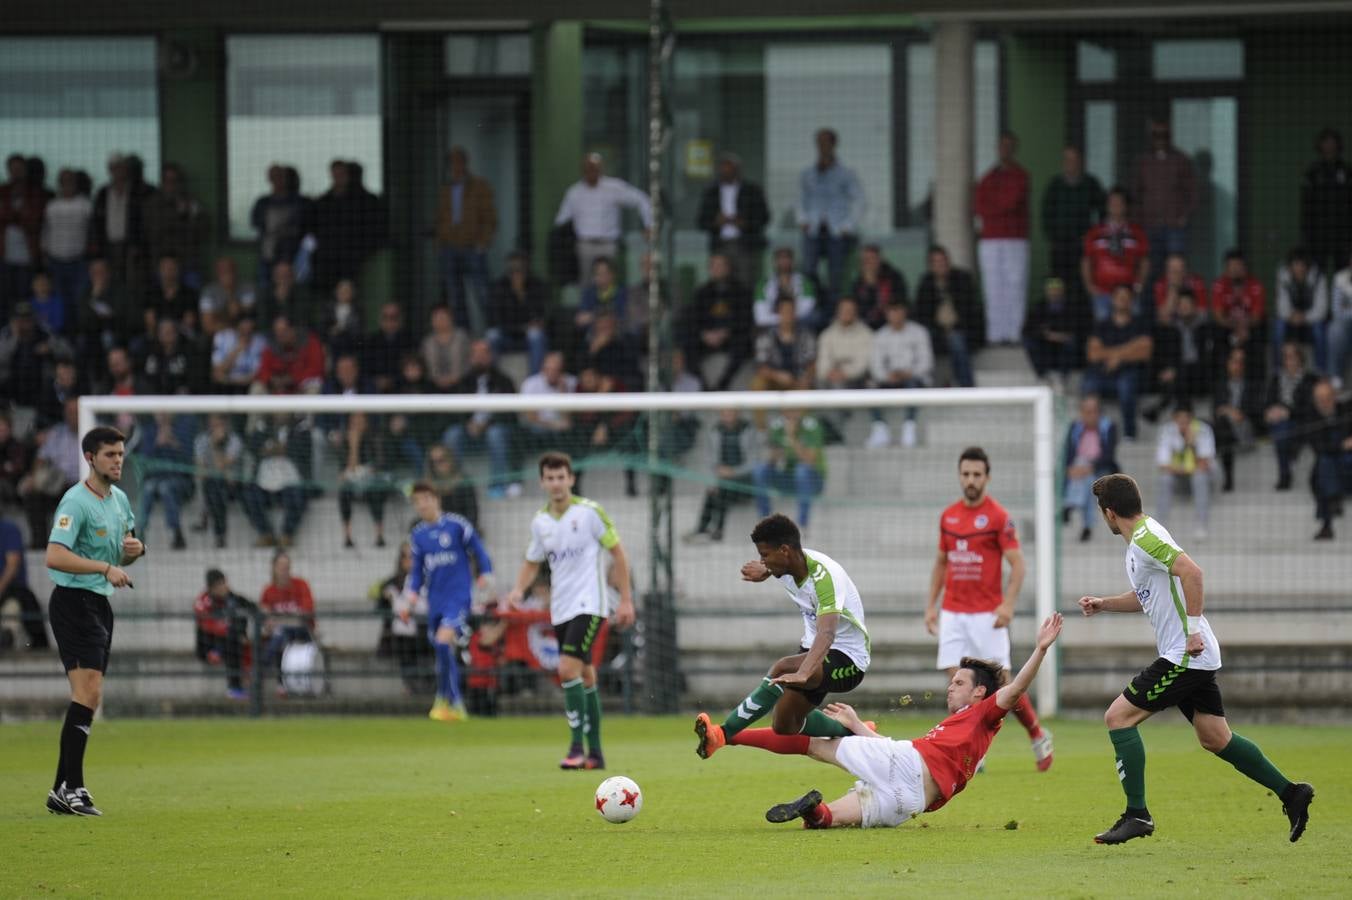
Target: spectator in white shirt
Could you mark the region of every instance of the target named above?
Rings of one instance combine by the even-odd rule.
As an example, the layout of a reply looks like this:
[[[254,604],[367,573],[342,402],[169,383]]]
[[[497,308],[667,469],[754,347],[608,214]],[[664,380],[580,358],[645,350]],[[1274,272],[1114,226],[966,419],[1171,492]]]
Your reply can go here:
[[[645,230],[652,228],[651,208],[648,197],[644,192],[620,179],[603,174],[603,160],[599,153],[589,153],[582,160],[582,178],[568,189],[564,196],[554,221],[555,226],[571,221],[575,235],[579,272],[585,277],[592,272],[592,263],[599,257],[617,258],[622,230],[621,212],[625,208],[634,209],[640,216]]]
[[[571,393],[576,391],[577,379],[565,371],[563,353],[554,350],[545,356],[539,372],[524,379],[519,390],[522,395],[539,395]],[[561,437],[570,431],[572,422],[569,414],[556,410],[525,411],[522,422],[524,428],[536,437]]]
[[[869,379],[874,333],[859,318],[857,301],[852,297],[841,297],[837,305],[834,321],[818,337],[816,365],[817,386],[821,389],[849,389],[865,387]]]
[[[1194,417],[1189,401],[1180,399],[1173,413],[1173,423],[1160,429],[1156,454],[1159,477],[1157,485],[1156,512],[1159,519],[1168,523],[1173,496],[1176,489],[1190,486],[1196,509],[1196,529],[1193,537],[1199,540],[1205,539],[1208,527],[1211,483],[1216,455],[1215,439],[1211,426]]]
[[[932,382],[934,363],[933,348],[928,329],[909,320],[909,309],[904,302],[895,302],[888,306],[885,325],[874,333],[870,373],[876,387],[896,389],[928,387]],[[873,410],[874,422],[866,446],[872,449],[884,447],[890,443],[891,436],[882,410]],[[907,448],[917,443],[916,407],[907,407],[901,433],[901,444]]]
[[[758,285],[753,306],[753,315],[756,326],[761,329],[774,329],[780,320],[776,308],[781,295],[795,299],[795,309],[798,321],[805,326],[814,330],[818,327],[816,322],[817,298],[814,280],[809,276],[795,270],[794,251],[787,247],[780,247],[774,252],[773,272]]]
[[[1337,273],[1334,280],[1328,331],[1329,363],[1329,373],[1335,389],[1342,390],[1348,364],[1352,359],[1352,264]]]
[[[246,310],[239,315],[233,327],[221,329],[215,333],[212,339],[212,353],[211,360],[213,389],[223,393],[245,393],[256,377],[267,342],[263,335],[258,332],[253,312]]]
[[[59,196],[48,202],[45,208],[41,244],[57,294],[73,305],[83,296],[88,280],[88,265],[86,256],[89,224],[93,207],[89,196],[79,193],[79,178],[74,170],[67,168],[58,173]],[[72,305],[68,312],[75,312]]]

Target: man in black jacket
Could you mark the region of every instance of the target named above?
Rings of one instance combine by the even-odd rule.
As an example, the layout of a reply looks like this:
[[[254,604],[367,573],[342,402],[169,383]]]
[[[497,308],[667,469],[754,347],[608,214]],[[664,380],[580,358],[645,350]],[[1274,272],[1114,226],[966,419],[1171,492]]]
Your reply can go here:
[[[724,252],[715,252],[709,257],[708,268],[709,279],[696,290],[687,318],[685,340],[686,362],[693,372],[702,373],[702,361],[708,356],[721,353],[727,357],[723,372],[714,382],[717,390],[726,390],[741,367],[751,356],[753,326],[751,293],[746,284],[733,277],[729,258]]]
[[[733,153],[724,153],[718,159],[718,180],[707,188],[702,195],[696,226],[709,234],[711,253],[722,252],[728,257],[734,277],[743,284],[750,285],[760,279],[761,258],[766,246],[764,231],[770,217],[763,189],[757,184],[743,180],[740,159]]]
[[[1343,496],[1352,488],[1352,407],[1338,404],[1335,389],[1328,379],[1321,378],[1313,387],[1308,439],[1315,456],[1315,465],[1311,474],[1311,489],[1316,502],[1316,516],[1321,523],[1321,528],[1314,540],[1331,540],[1334,536],[1331,520],[1342,511]]]
[[[499,355],[506,349],[517,350],[526,349],[528,356],[528,374],[538,372],[548,348],[547,327],[549,296],[547,285],[530,271],[529,258],[524,251],[516,250],[508,255],[503,276],[493,283],[490,295],[487,336],[495,355]]]
[[[1342,137],[1335,129],[1325,128],[1315,142],[1320,157],[1306,169],[1301,188],[1301,226],[1302,242],[1321,271],[1330,274],[1343,268],[1352,239],[1352,169],[1342,158]]]
[[[1263,429],[1263,384],[1249,375],[1247,353],[1242,347],[1234,347],[1229,352],[1223,374],[1217,378],[1213,393],[1213,415],[1217,452],[1224,475],[1223,491],[1228,492],[1233,490],[1234,459],[1236,447],[1250,447]]]
[[[971,366],[971,354],[984,343],[984,315],[972,275],[966,270],[952,266],[947,250],[943,246],[933,245],[927,253],[927,270],[916,290],[915,320],[930,330],[937,355],[948,353],[956,386],[971,387],[974,383]]]
[[[489,498],[499,499],[505,496],[515,497],[521,494],[520,482],[508,482],[509,458],[513,428],[511,416],[478,411],[447,429],[442,442],[450,448],[459,464],[463,467],[466,450],[487,448],[490,464]],[[512,381],[495,366],[491,345],[485,340],[477,340],[470,347],[470,369],[453,387],[452,392],[463,394],[516,394],[516,388]]]

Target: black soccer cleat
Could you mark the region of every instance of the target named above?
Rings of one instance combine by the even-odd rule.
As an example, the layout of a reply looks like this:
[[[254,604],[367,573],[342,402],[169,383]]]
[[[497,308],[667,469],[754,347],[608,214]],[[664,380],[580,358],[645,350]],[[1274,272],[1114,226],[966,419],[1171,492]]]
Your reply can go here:
[[[1293,783],[1282,796],[1283,810],[1287,816],[1291,825],[1289,840],[1293,843],[1299,840],[1304,832],[1309,820],[1309,807],[1314,798],[1314,791],[1312,785],[1305,783]]]
[[[49,792],[46,803],[49,813],[57,815],[73,815],[73,811],[64,799],[64,784],[61,790],[54,789]]]
[[[773,806],[766,812],[765,817],[768,822],[775,823],[784,823],[800,818],[804,818],[822,802],[822,794],[816,790],[811,790],[806,794],[794,801]]]
[[[87,790],[83,787],[76,789],[65,789],[63,798],[72,813],[76,815],[97,817],[102,815],[101,811],[95,807],[92,798]]]
[[[1153,819],[1144,819],[1128,815],[1124,813],[1111,829],[1095,836],[1094,841],[1099,844],[1120,844],[1132,839],[1152,835],[1155,829]]]

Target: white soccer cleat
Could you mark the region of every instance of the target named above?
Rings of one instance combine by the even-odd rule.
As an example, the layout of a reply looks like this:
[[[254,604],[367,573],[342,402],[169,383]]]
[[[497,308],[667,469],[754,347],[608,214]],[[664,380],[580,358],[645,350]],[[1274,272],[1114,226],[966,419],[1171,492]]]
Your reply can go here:
[[[901,445],[908,448],[917,446],[917,427],[914,421],[908,420],[903,422],[901,433]]]
[[[891,434],[885,422],[875,421],[872,426],[865,445],[867,449],[878,449],[887,447],[891,441]]]
[[[1053,736],[1049,729],[1043,727],[1039,737],[1032,740],[1031,745],[1035,758],[1038,771],[1045,771],[1051,767],[1053,760]]]

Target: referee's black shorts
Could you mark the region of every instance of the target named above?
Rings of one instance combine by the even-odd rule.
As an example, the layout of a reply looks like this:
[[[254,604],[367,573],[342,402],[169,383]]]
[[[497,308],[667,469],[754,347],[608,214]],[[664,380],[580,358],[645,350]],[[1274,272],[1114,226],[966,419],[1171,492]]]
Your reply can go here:
[[[76,669],[92,669],[105,674],[108,664],[114,623],[112,610],[107,596],[83,589],[58,586],[53,589],[49,603],[48,616],[65,671]]]

